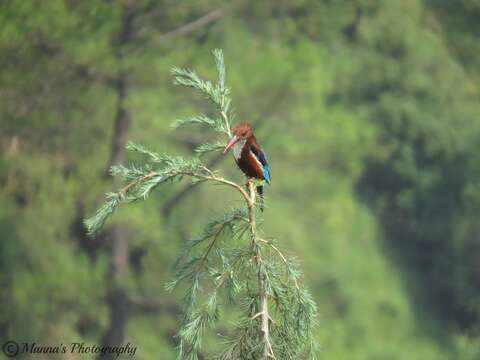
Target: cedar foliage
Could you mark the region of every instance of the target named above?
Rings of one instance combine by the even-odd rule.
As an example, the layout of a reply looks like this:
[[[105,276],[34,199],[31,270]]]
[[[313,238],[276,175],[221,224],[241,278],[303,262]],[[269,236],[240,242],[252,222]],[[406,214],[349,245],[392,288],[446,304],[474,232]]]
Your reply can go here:
[[[256,212],[256,193],[252,182],[247,182],[247,188],[223,177],[216,171],[209,169],[199,157],[187,158],[156,153],[141,145],[129,143],[127,149],[145,155],[146,160],[144,164],[116,165],[111,167],[111,174],[122,178],[126,185],[116,192],[107,194],[105,203],[98,209],[94,216],[84,221],[89,233],[92,237],[101,230],[107,220],[120,205],[144,199],[156,188],[169,181],[178,181],[187,176],[194,181],[225,185],[239,193],[244,198],[244,206],[230,209],[207,223],[204,229],[198,236],[187,242],[176,263],[175,277],[167,284],[167,290],[172,290],[182,283],[186,283],[186,292],[184,296],[183,319],[179,333],[178,359],[196,360],[202,348],[202,338],[206,329],[214,327],[221,314],[220,310],[222,299],[241,310],[235,326],[235,331],[225,339],[225,348],[217,355],[217,359],[297,359],[307,356],[311,359],[315,359],[315,344],[313,338],[316,314],[316,306],[309,292],[300,283],[301,272],[296,261],[283,254],[273,238],[266,237],[261,230],[261,221]],[[201,93],[215,105],[219,117],[213,118],[203,114],[175,121],[173,127],[200,124],[208,127],[221,135],[231,137],[230,122],[230,91],[225,82],[225,67],[222,50],[214,50],[214,54],[219,80],[215,83],[201,79],[195,72],[187,69],[173,68],[174,84],[193,88]],[[197,153],[221,150],[220,142],[202,144],[196,149]]]

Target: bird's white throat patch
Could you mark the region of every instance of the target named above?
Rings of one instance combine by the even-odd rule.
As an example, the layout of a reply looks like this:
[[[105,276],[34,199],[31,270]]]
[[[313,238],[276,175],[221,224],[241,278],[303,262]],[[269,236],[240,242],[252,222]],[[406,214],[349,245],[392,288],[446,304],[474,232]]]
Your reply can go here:
[[[233,147],[233,151],[234,157],[237,161],[241,156],[241,153],[246,141],[245,139],[240,139]]]

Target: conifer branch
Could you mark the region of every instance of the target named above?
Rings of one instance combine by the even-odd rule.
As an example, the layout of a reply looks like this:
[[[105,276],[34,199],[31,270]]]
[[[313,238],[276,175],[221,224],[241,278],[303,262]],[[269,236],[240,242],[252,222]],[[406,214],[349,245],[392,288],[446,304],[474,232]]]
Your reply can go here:
[[[143,173],[136,169],[139,176],[132,181],[128,183],[116,193],[108,193],[106,196],[107,200],[105,204],[98,210],[94,216],[86,220],[85,224],[90,235],[93,236],[102,228],[106,221],[114,212],[120,204],[135,201],[148,196],[152,190],[162,183],[180,178],[186,176],[198,181],[209,181],[231,187],[238,191],[245,199],[249,200],[249,196],[243,187],[234,182],[218,176],[199,162],[198,161],[181,163],[184,160],[180,158],[176,160],[172,159],[169,160],[177,161],[178,168],[174,169],[168,168],[157,171],[150,171],[147,173]],[[118,173],[123,172],[124,178],[129,178],[134,171],[120,166],[112,167],[112,173]]]
[[[188,242],[177,260],[174,278],[166,286],[171,291],[181,283],[187,284],[184,300],[182,324],[179,333],[178,359],[197,360],[205,331],[215,325],[219,318],[219,298],[224,292],[232,305],[241,308],[241,315],[225,348],[216,358],[224,360],[241,359],[301,359],[308,355],[310,359],[314,359],[315,347],[312,329],[315,325],[316,307],[309,293],[299,283],[301,274],[295,262],[284,254],[274,243],[263,239],[256,211],[256,190],[253,181],[248,181],[246,187],[226,178],[204,165],[198,157],[186,158],[157,153],[137,144],[129,143],[126,149],[145,155],[145,164],[113,165],[110,173],[123,178],[125,185],[116,192],[109,193],[105,202],[90,219],[85,221],[89,234],[95,235],[120,205],[144,199],[157,187],[171,181],[178,181],[184,178],[197,182],[225,185],[240,194],[244,205],[240,208],[230,210],[209,221],[199,236]],[[188,69],[173,69],[175,83],[198,90],[213,102],[218,112],[217,118],[197,115],[175,122],[174,127],[198,124],[209,127],[224,138],[231,135],[229,90],[225,84],[225,68],[222,51],[216,50],[214,54],[219,76],[216,83],[201,79],[195,72]],[[220,150],[221,141],[198,147],[197,153]],[[232,239],[238,240],[234,246]]]
[[[254,248],[254,256],[258,270],[258,281],[259,291],[260,313],[261,323],[260,328],[263,345],[263,352],[262,359],[267,360],[270,358],[275,358],[270,340],[269,327],[269,322],[271,318],[268,309],[268,299],[266,279],[266,275],[263,267],[260,247],[257,243],[257,236],[255,212],[256,190],[253,181],[248,181],[249,196],[249,201],[247,201],[249,217],[250,234],[253,250]]]

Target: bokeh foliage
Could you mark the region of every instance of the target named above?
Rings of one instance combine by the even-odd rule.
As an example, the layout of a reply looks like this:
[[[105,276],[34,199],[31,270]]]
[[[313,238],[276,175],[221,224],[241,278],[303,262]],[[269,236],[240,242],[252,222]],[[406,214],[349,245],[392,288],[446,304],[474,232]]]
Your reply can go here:
[[[169,129],[170,119],[187,117],[200,110],[210,116],[202,98],[172,90],[169,71],[172,66],[191,67],[212,79],[211,49],[223,47],[229,68],[228,82],[234,93],[236,119],[252,121],[272,165],[273,185],[268,188],[264,230],[276,237],[299,258],[321,315],[317,338],[322,359],[477,359],[480,355],[478,338],[480,305],[478,218],[480,208],[478,139],[480,106],[478,90],[478,1],[375,1],[232,1],[220,18],[195,31],[165,42],[161,36],[219,8],[218,1],[140,1],[133,40],[119,50],[116,40],[122,18],[122,2],[53,0],[49,1],[15,0],[0,3],[0,113],[0,249],[0,337],[49,343],[80,341],[99,344],[109,320],[105,294],[110,250],[108,229],[95,241],[88,239],[79,219],[96,208],[111,182],[105,178],[117,100],[107,76],[123,71],[129,74],[130,88],[126,103],[133,119],[128,137],[136,142],[152,144],[160,152],[191,154],[205,135],[199,126],[198,135]],[[176,305],[181,300],[164,289],[175,254],[204,221],[206,208],[222,209],[228,194],[199,187],[185,197],[167,214],[161,206],[183,188],[175,183],[146,202],[119,211],[113,222],[127,227],[130,241],[129,270],[124,282],[130,296],[138,304],[132,308],[126,332],[128,341],[138,345],[138,359],[174,358],[175,336],[181,316]],[[229,176],[243,180],[228,156],[221,166]],[[231,321],[223,322],[220,331],[229,331]],[[86,63],[97,72],[81,71]]]

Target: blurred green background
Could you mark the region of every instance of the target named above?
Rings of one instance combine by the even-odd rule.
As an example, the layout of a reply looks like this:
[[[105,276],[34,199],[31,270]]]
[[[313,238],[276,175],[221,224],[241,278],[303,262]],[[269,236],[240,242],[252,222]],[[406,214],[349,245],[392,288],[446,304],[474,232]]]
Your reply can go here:
[[[319,306],[319,359],[350,360],[472,360],[480,358],[480,184],[480,119],[480,0],[315,0],[154,1],[3,0],[0,7],[0,340],[34,341],[42,345],[85,341],[89,344],[132,343],[138,347],[136,359],[174,359],[182,290],[169,293],[163,288],[180,247],[212,215],[240,200],[223,189],[179,183],[159,189],[145,202],[122,208],[96,240],[87,237],[82,222],[103,201],[103,194],[118,185],[105,174],[109,164],[134,160],[123,150],[127,138],[156,150],[185,155],[211,135],[199,128],[173,132],[169,126],[173,119],[212,109],[206,100],[171,84],[170,67],[193,67],[205,78],[216,76],[211,49],[223,48],[237,121],[251,121],[270,159],[273,183],[266,190],[265,230],[301,261],[306,280]],[[206,157],[236,181],[243,181],[230,156],[220,157]],[[207,359],[220,340],[212,333],[202,356]],[[67,353],[66,359],[92,358]],[[220,321],[220,328],[228,327],[229,317]],[[120,279],[121,287],[112,287],[112,279]]]

